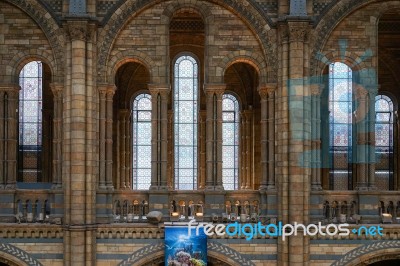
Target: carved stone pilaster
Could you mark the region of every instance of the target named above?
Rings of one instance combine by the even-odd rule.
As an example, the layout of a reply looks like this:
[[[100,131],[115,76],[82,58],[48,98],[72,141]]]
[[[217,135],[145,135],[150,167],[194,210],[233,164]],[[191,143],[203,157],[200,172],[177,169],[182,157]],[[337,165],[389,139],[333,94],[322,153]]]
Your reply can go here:
[[[277,83],[269,83],[260,86],[258,90],[261,98],[261,119],[260,123],[261,129],[261,134],[260,138],[261,144],[261,170],[262,176],[259,189],[262,190],[275,190],[275,178],[274,155],[275,129],[274,126],[274,94],[277,88]]]
[[[303,42],[307,40],[308,38],[309,31],[308,27],[300,26],[290,26],[289,29],[289,38],[290,42]]]
[[[86,21],[69,21],[67,24],[67,31],[69,36],[72,41],[75,40],[85,41],[88,39],[90,39],[90,31],[88,30],[88,26]]]
[[[223,191],[224,190],[222,182],[222,96],[226,88],[226,84],[204,84],[204,90],[207,99],[206,104],[207,115],[206,122],[206,183],[205,190]]]
[[[58,83],[51,83],[50,87],[54,97],[54,107],[53,130],[53,170],[52,168],[53,174],[53,189],[60,189],[62,186],[62,177],[61,179],[62,171],[61,173],[62,165],[62,152],[61,148],[62,142],[62,111],[63,109],[62,104],[63,85]]]
[[[17,178],[17,147],[18,141],[17,130],[18,116],[16,112],[18,108],[18,97],[20,89],[20,86],[16,84],[0,84],[0,89],[4,94],[3,102],[5,106],[4,111],[4,125],[5,127],[3,145],[4,150],[3,159],[4,164],[3,171],[5,175],[5,189],[15,189],[16,182]]]
[[[325,85],[323,84],[312,84],[310,85],[311,95],[314,96],[320,96],[325,87]]]
[[[168,103],[169,95],[171,90],[169,84],[149,84],[148,87],[152,97],[152,172],[151,183],[150,190],[169,190],[167,175],[168,168]]]

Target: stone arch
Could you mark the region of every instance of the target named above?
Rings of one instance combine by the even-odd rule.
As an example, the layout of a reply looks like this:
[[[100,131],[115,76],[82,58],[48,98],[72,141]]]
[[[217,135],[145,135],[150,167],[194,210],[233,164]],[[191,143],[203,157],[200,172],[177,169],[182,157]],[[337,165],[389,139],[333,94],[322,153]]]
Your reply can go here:
[[[341,52],[336,50],[324,55],[325,54],[320,54],[318,67],[317,68],[317,74],[318,76],[323,75],[326,67],[330,64],[336,62],[340,62],[344,63],[349,66],[352,70],[353,71],[359,71],[359,70],[367,68],[366,64],[365,63],[360,56],[352,52],[348,51],[346,51],[344,55],[339,53]]]
[[[344,1],[339,1],[318,20],[315,27],[314,31],[319,33],[313,41],[311,56],[311,63],[310,61],[311,73],[319,72],[318,61],[321,61],[319,53],[323,48],[325,44],[329,38],[332,32],[341,21],[351,13],[365,5],[375,2],[377,0],[362,0],[358,1],[348,0],[342,0]]]
[[[37,54],[29,54],[25,52],[20,52],[14,56],[10,62],[9,66],[7,66],[7,70],[9,69],[11,77],[12,77],[12,82],[18,84],[19,80],[19,74],[23,67],[28,63],[35,60],[41,61],[47,64],[50,68],[52,75],[51,80],[55,80],[55,76],[56,63],[52,55],[46,51],[44,50],[37,50]]]
[[[244,21],[255,35],[259,42],[266,58],[269,66],[274,69],[269,70],[269,74],[268,78],[273,81],[276,81],[277,77],[277,59],[275,51],[276,48],[274,44],[276,38],[275,31],[269,30],[276,26],[265,14],[257,9],[252,2],[246,0],[242,1],[226,0],[208,0],[212,3],[217,4],[231,11]],[[98,43],[102,43],[98,48],[98,63],[99,73],[101,73],[103,68],[106,66],[107,59],[109,56],[114,42],[120,32],[128,22],[132,18],[136,16],[142,10],[158,3],[160,3],[160,0],[143,0],[141,1],[131,0],[120,1],[120,5],[115,7],[118,12],[106,17],[102,24],[104,25],[103,30],[99,34]],[[195,0],[192,5],[197,6]]]
[[[0,246],[0,257],[5,258],[6,260],[16,264],[17,265],[18,265],[41,266],[43,265],[39,262],[39,261],[32,257],[26,252],[14,246],[9,244],[1,243]]]
[[[245,51],[246,52],[240,51],[235,51],[222,59],[217,69],[217,73],[221,73],[221,83],[223,83],[224,74],[227,69],[232,65],[239,62],[246,63],[252,66],[257,70],[259,77],[259,83],[261,84],[267,82],[267,68],[264,60],[259,60],[263,58],[261,55],[255,52]]]
[[[397,63],[393,58],[388,52],[385,48],[381,47],[378,55],[379,59],[383,59],[379,62],[385,64],[387,68],[391,71],[393,75],[392,75],[395,80],[397,84],[400,84],[400,78],[394,73],[400,73],[400,68]]]
[[[348,266],[359,265],[359,264],[364,265],[365,262],[372,262],[376,261],[375,259],[379,260],[383,258],[387,259],[390,258],[398,258],[400,251],[400,240],[391,240],[387,241],[381,241],[368,244],[362,246],[352,250],[344,255],[338,260],[331,265],[334,266],[339,266],[344,265]]]
[[[237,265],[246,266],[254,266],[255,264],[250,260],[243,256],[235,250],[225,245],[219,243],[215,241],[209,240],[207,246],[208,252],[208,256],[217,259],[215,260],[223,261],[229,265],[233,266]],[[148,263],[154,261],[154,260],[164,256],[164,243],[161,243],[153,245],[149,245],[138,250],[132,254],[126,259],[119,263],[118,266],[131,265],[148,265]]]
[[[342,0],[344,1],[339,1],[316,22],[314,31],[318,33],[317,37],[313,40],[313,45],[311,55],[311,69],[312,73],[318,72],[318,63],[321,59],[320,60],[321,55],[318,54],[323,48],[325,44],[329,38],[332,32],[340,22],[350,14],[356,10],[361,8],[367,5],[378,2],[375,0],[361,0],[357,1],[349,0]],[[400,8],[400,3],[397,1],[387,1],[389,2],[380,3],[379,7],[374,11],[375,24],[377,24],[381,15],[387,11],[396,8]]]
[[[109,82],[113,84],[115,83],[115,76],[117,72],[119,67],[126,63],[131,62],[135,62],[139,63],[143,65],[148,69],[150,76],[150,82],[153,83],[153,74],[157,67],[154,61],[145,53],[140,51],[132,50],[126,50],[124,51],[120,51],[109,60],[108,64],[107,71],[105,75],[101,75],[98,77],[106,77],[107,80],[101,81],[105,83]]]
[[[37,0],[7,0],[5,1],[19,8],[23,11],[35,21],[42,30],[47,38],[52,49],[53,56],[51,57],[54,62],[53,64],[49,64],[52,68],[54,80],[52,81],[62,82],[63,80],[64,59],[63,57],[64,53],[63,48],[64,39],[63,34],[63,30],[59,26],[58,22],[54,19],[52,14]]]

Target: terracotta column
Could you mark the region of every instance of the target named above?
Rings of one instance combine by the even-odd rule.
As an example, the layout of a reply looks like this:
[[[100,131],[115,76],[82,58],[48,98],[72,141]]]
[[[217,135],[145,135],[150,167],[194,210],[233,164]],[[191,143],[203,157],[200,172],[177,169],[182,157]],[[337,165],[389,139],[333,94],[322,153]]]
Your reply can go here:
[[[18,98],[20,89],[19,85],[9,84],[2,84],[0,87],[0,92],[2,92],[3,106],[1,104],[3,116],[3,123],[4,127],[3,136],[4,141],[3,142],[2,156],[3,160],[3,174],[4,172],[3,181],[6,189],[14,189],[16,185],[17,175],[17,151],[18,137],[17,132],[18,118],[18,114],[16,110],[18,109]]]
[[[239,187],[242,189],[252,189],[252,178],[253,170],[252,172],[253,164],[252,156],[253,152],[253,142],[252,144],[253,136],[252,128],[253,126],[253,110],[245,110],[241,112],[241,165],[240,181]]]
[[[18,138],[17,134],[18,116],[16,111],[18,108],[18,97],[20,88],[19,85],[13,84],[0,84],[0,124],[2,131],[0,134],[0,145],[1,149],[0,162],[0,188],[2,187],[6,189],[14,189],[16,185],[17,175],[17,150]]]
[[[207,114],[206,110],[200,110],[199,113],[200,128],[199,133],[200,131],[199,140],[200,160],[199,164],[200,168],[199,180],[199,184],[198,188],[200,189],[204,189],[206,181],[206,124]]]
[[[355,89],[357,99],[356,100],[358,104],[357,110],[355,111],[354,116],[356,124],[357,143],[355,152],[357,156],[356,158],[357,176],[356,190],[368,190],[368,151],[367,147],[368,143],[368,122],[367,124],[368,116],[367,112],[368,108],[368,101],[367,103],[368,94],[367,90],[363,86],[357,85]]]
[[[127,109],[120,109],[119,112],[118,116],[119,124],[119,132],[118,136],[119,140],[119,152],[117,155],[119,158],[119,166],[117,171],[119,171],[120,182],[119,187],[121,189],[125,189],[129,188],[127,182],[127,178],[126,173],[126,146],[125,144],[127,136],[126,135],[126,128],[127,124],[126,121],[129,117],[129,110]]]
[[[152,174],[150,190],[167,190],[168,188],[167,172],[168,152],[168,102],[170,90],[170,86],[166,84],[163,85],[159,84],[149,84],[149,88],[152,98],[152,163],[151,161],[152,169]]]
[[[5,153],[4,145],[5,139],[4,130],[0,130],[0,189],[4,189],[6,182],[6,175],[4,171],[5,167],[4,163]],[[4,118],[5,110],[5,101],[4,96],[5,98],[5,92],[2,90],[0,90],[0,128],[4,129],[5,127],[5,116]]]
[[[112,167],[113,165],[113,141],[112,137],[113,133],[113,97],[115,93],[116,89],[115,85],[108,85],[106,92],[106,97],[105,102],[106,100],[105,108],[106,112],[105,119],[105,131],[106,129],[105,136],[105,175],[106,173],[105,182],[105,186],[109,189],[113,190],[113,181],[112,177],[113,171]]]
[[[106,99],[107,85],[98,85],[99,97],[99,172],[98,189],[105,189],[106,169],[106,114],[107,110],[106,109]]]
[[[204,87],[206,98],[207,117],[206,122],[206,184],[205,189],[210,190],[223,191],[222,176],[222,97],[226,87],[226,84],[205,84]]]
[[[368,135],[368,145],[367,147],[369,155],[368,158],[368,190],[376,190],[377,188],[375,182],[375,167],[376,163],[375,144],[375,122],[376,118],[375,107],[375,99],[378,93],[378,87],[373,86],[368,88],[367,89],[369,93],[368,102],[368,128],[369,126]]]
[[[274,93],[276,89],[276,84],[267,84],[259,87],[258,91],[260,95],[261,101],[261,119],[260,123],[261,129],[261,170],[262,176],[259,190],[264,190],[266,189],[271,190],[275,189],[275,181],[274,148],[275,137],[274,120]]]
[[[311,171],[312,169],[311,178],[311,190],[322,190],[321,179],[321,153],[322,149],[321,142],[321,95],[324,85],[322,84],[312,84],[311,87],[311,113],[312,117],[311,120],[311,148],[312,152],[311,157]]]
[[[53,93],[54,101],[54,107],[53,130],[53,156],[52,160],[53,164],[52,170],[53,176],[53,189],[58,189],[62,187],[61,169],[62,165],[62,152],[61,148],[62,142],[62,112],[63,108],[62,103],[62,99],[63,85],[56,83],[52,83],[50,86]]]

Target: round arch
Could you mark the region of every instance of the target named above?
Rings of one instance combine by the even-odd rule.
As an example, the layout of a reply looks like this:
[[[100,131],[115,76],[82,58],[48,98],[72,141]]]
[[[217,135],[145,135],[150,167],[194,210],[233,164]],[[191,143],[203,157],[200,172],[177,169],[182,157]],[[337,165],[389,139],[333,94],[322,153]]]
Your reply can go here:
[[[231,266],[241,265],[242,266],[255,266],[255,264],[250,260],[243,256],[235,250],[225,245],[219,243],[215,241],[210,240],[207,245],[208,253],[208,257],[217,261],[222,261]],[[132,254],[126,259],[120,262],[118,266],[132,265],[139,266],[143,266],[148,265],[155,260],[158,262],[160,258],[164,257],[164,242],[152,245],[146,246],[138,250]]]
[[[238,2],[231,0],[209,0],[210,2],[221,6],[232,12],[242,19],[254,34],[259,42],[262,50],[269,66],[276,69],[272,69],[268,70],[270,80],[276,80],[277,77],[277,67],[275,63],[277,60],[274,45],[276,37],[273,31],[269,30],[276,26],[267,17],[256,8],[254,7],[252,3],[247,1]],[[98,50],[98,73],[104,73],[104,70],[107,66],[107,62],[114,43],[117,37],[121,31],[130,20],[143,10],[161,2],[158,0],[146,0],[138,2],[134,0],[121,1],[119,7],[115,7],[122,12],[115,13],[108,17],[103,22],[104,26],[101,32],[99,32],[99,38],[98,43],[102,43]],[[198,6],[202,6],[201,2],[191,2],[198,10]],[[169,21],[160,21],[163,23],[167,23]],[[182,0],[184,4],[186,0]],[[173,6],[170,10],[174,10]],[[166,11],[167,15],[170,11]],[[266,23],[259,23],[263,21]],[[164,20],[167,18],[165,15]]]
[[[259,60],[260,56],[258,53],[250,52],[246,51],[246,55],[241,55],[239,51],[235,51],[235,52],[226,57],[222,60],[221,61],[219,66],[218,67],[217,72],[221,72],[221,81],[219,82],[224,83],[223,79],[226,71],[229,67],[236,63],[245,63],[250,65],[255,68],[259,76],[259,83],[266,83],[267,77],[267,71],[265,62],[261,60]]]
[[[0,263],[2,258],[8,262],[14,263],[16,265],[27,265],[42,266],[42,265],[39,261],[32,257],[26,252],[12,245],[4,243],[0,243]]]
[[[43,51],[39,54],[29,54],[23,53],[21,52],[14,56],[10,63],[11,71],[12,81],[17,84],[19,83],[19,75],[21,71],[26,64],[31,62],[34,61],[40,61],[44,63],[50,68],[51,76],[51,81],[55,80],[55,76],[54,75],[56,66],[53,64],[55,64],[54,60],[50,60],[48,59],[53,57],[47,52]]]
[[[153,77],[153,73],[156,67],[157,67],[153,61],[148,55],[143,52],[139,51],[123,51],[119,52],[110,59],[109,63],[109,67],[107,68],[107,72],[104,76],[108,80],[103,80],[104,83],[107,83],[109,80],[111,84],[115,84],[115,77],[119,68],[123,65],[130,62],[142,64],[149,72],[150,78],[150,83],[154,83]],[[102,77],[103,75],[99,76]]]
[[[315,27],[314,31],[319,33],[313,41],[310,66],[311,66],[311,73],[316,75],[320,68],[320,62],[323,62],[325,54],[320,54],[329,38],[332,32],[342,20],[352,13],[356,10],[373,3],[378,2],[377,0],[361,0],[357,1],[349,0],[344,0],[334,4],[332,8],[328,11],[316,21]],[[379,17],[388,10],[395,8],[400,8],[400,3],[397,1],[388,1],[390,2],[381,3],[373,15],[375,18],[376,24],[379,20]]]
[[[386,241],[372,242],[374,243],[364,245],[358,248],[352,250],[345,254],[338,260],[331,265],[333,266],[340,266],[344,265],[349,266],[364,265],[384,259],[386,260],[391,258],[395,259],[399,259],[400,247],[400,240],[390,240]]]
[[[49,43],[52,48],[52,56],[49,52],[38,50],[37,51],[39,57],[42,56],[48,60],[47,64],[51,67],[53,78],[51,79],[55,82],[59,82],[62,83],[63,79],[64,59],[63,55],[64,55],[63,47],[64,39],[61,28],[59,26],[58,22],[53,18],[53,14],[48,11],[43,5],[40,1],[34,0],[7,0],[5,1],[19,8],[35,21],[41,29],[45,35]],[[18,53],[14,58],[23,58],[25,54]],[[15,77],[11,75],[11,80]],[[10,73],[12,75],[12,69]]]

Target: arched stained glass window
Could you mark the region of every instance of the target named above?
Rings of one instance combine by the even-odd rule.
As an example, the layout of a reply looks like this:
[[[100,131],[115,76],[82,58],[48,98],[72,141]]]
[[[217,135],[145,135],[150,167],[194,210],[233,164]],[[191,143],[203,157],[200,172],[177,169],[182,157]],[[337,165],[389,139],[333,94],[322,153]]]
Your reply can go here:
[[[41,61],[32,61],[24,66],[20,73],[19,82],[21,89],[19,96],[19,137],[18,170],[18,182],[40,182],[42,179],[42,99],[43,73],[43,67]]]
[[[383,95],[377,95],[375,98],[375,109],[376,113],[375,130],[375,147],[376,161],[375,168],[376,182],[376,186],[381,190],[386,190],[394,188],[393,179],[394,157],[393,142],[393,103],[391,99],[387,96]]]
[[[223,162],[222,166],[223,176],[223,185],[225,190],[234,190],[238,189],[239,163],[239,105],[236,97],[230,94],[224,94],[222,104],[223,136],[223,153],[222,158]]]
[[[197,169],[198,165],[197,158],[197,139],[198,107],[197,103],[198,93],[198,65],[195,59],[190,56],[181,56],[176,61],[174,67],[174,135],[175,185],[175,189],[184,190],[190,190],[197,189]]]
[[[353,104],[352,81],[352,71],[345,63],[336,62],[329,65],[329,121],[330,139],[329,143],[330,151],[330,189],[337,190],[343,190],[352,189],[352,171],[351,167],[352,157],[352,126]]]
[[[147,94],[140,94],[134,99],[132,111],[133,139],[133,156],[132,160],[133,164],[132,170],[133,178],[133,189],[140,190],[148,190],[151,183],[151,133],[151,109],[152,111],[151,95]]]

